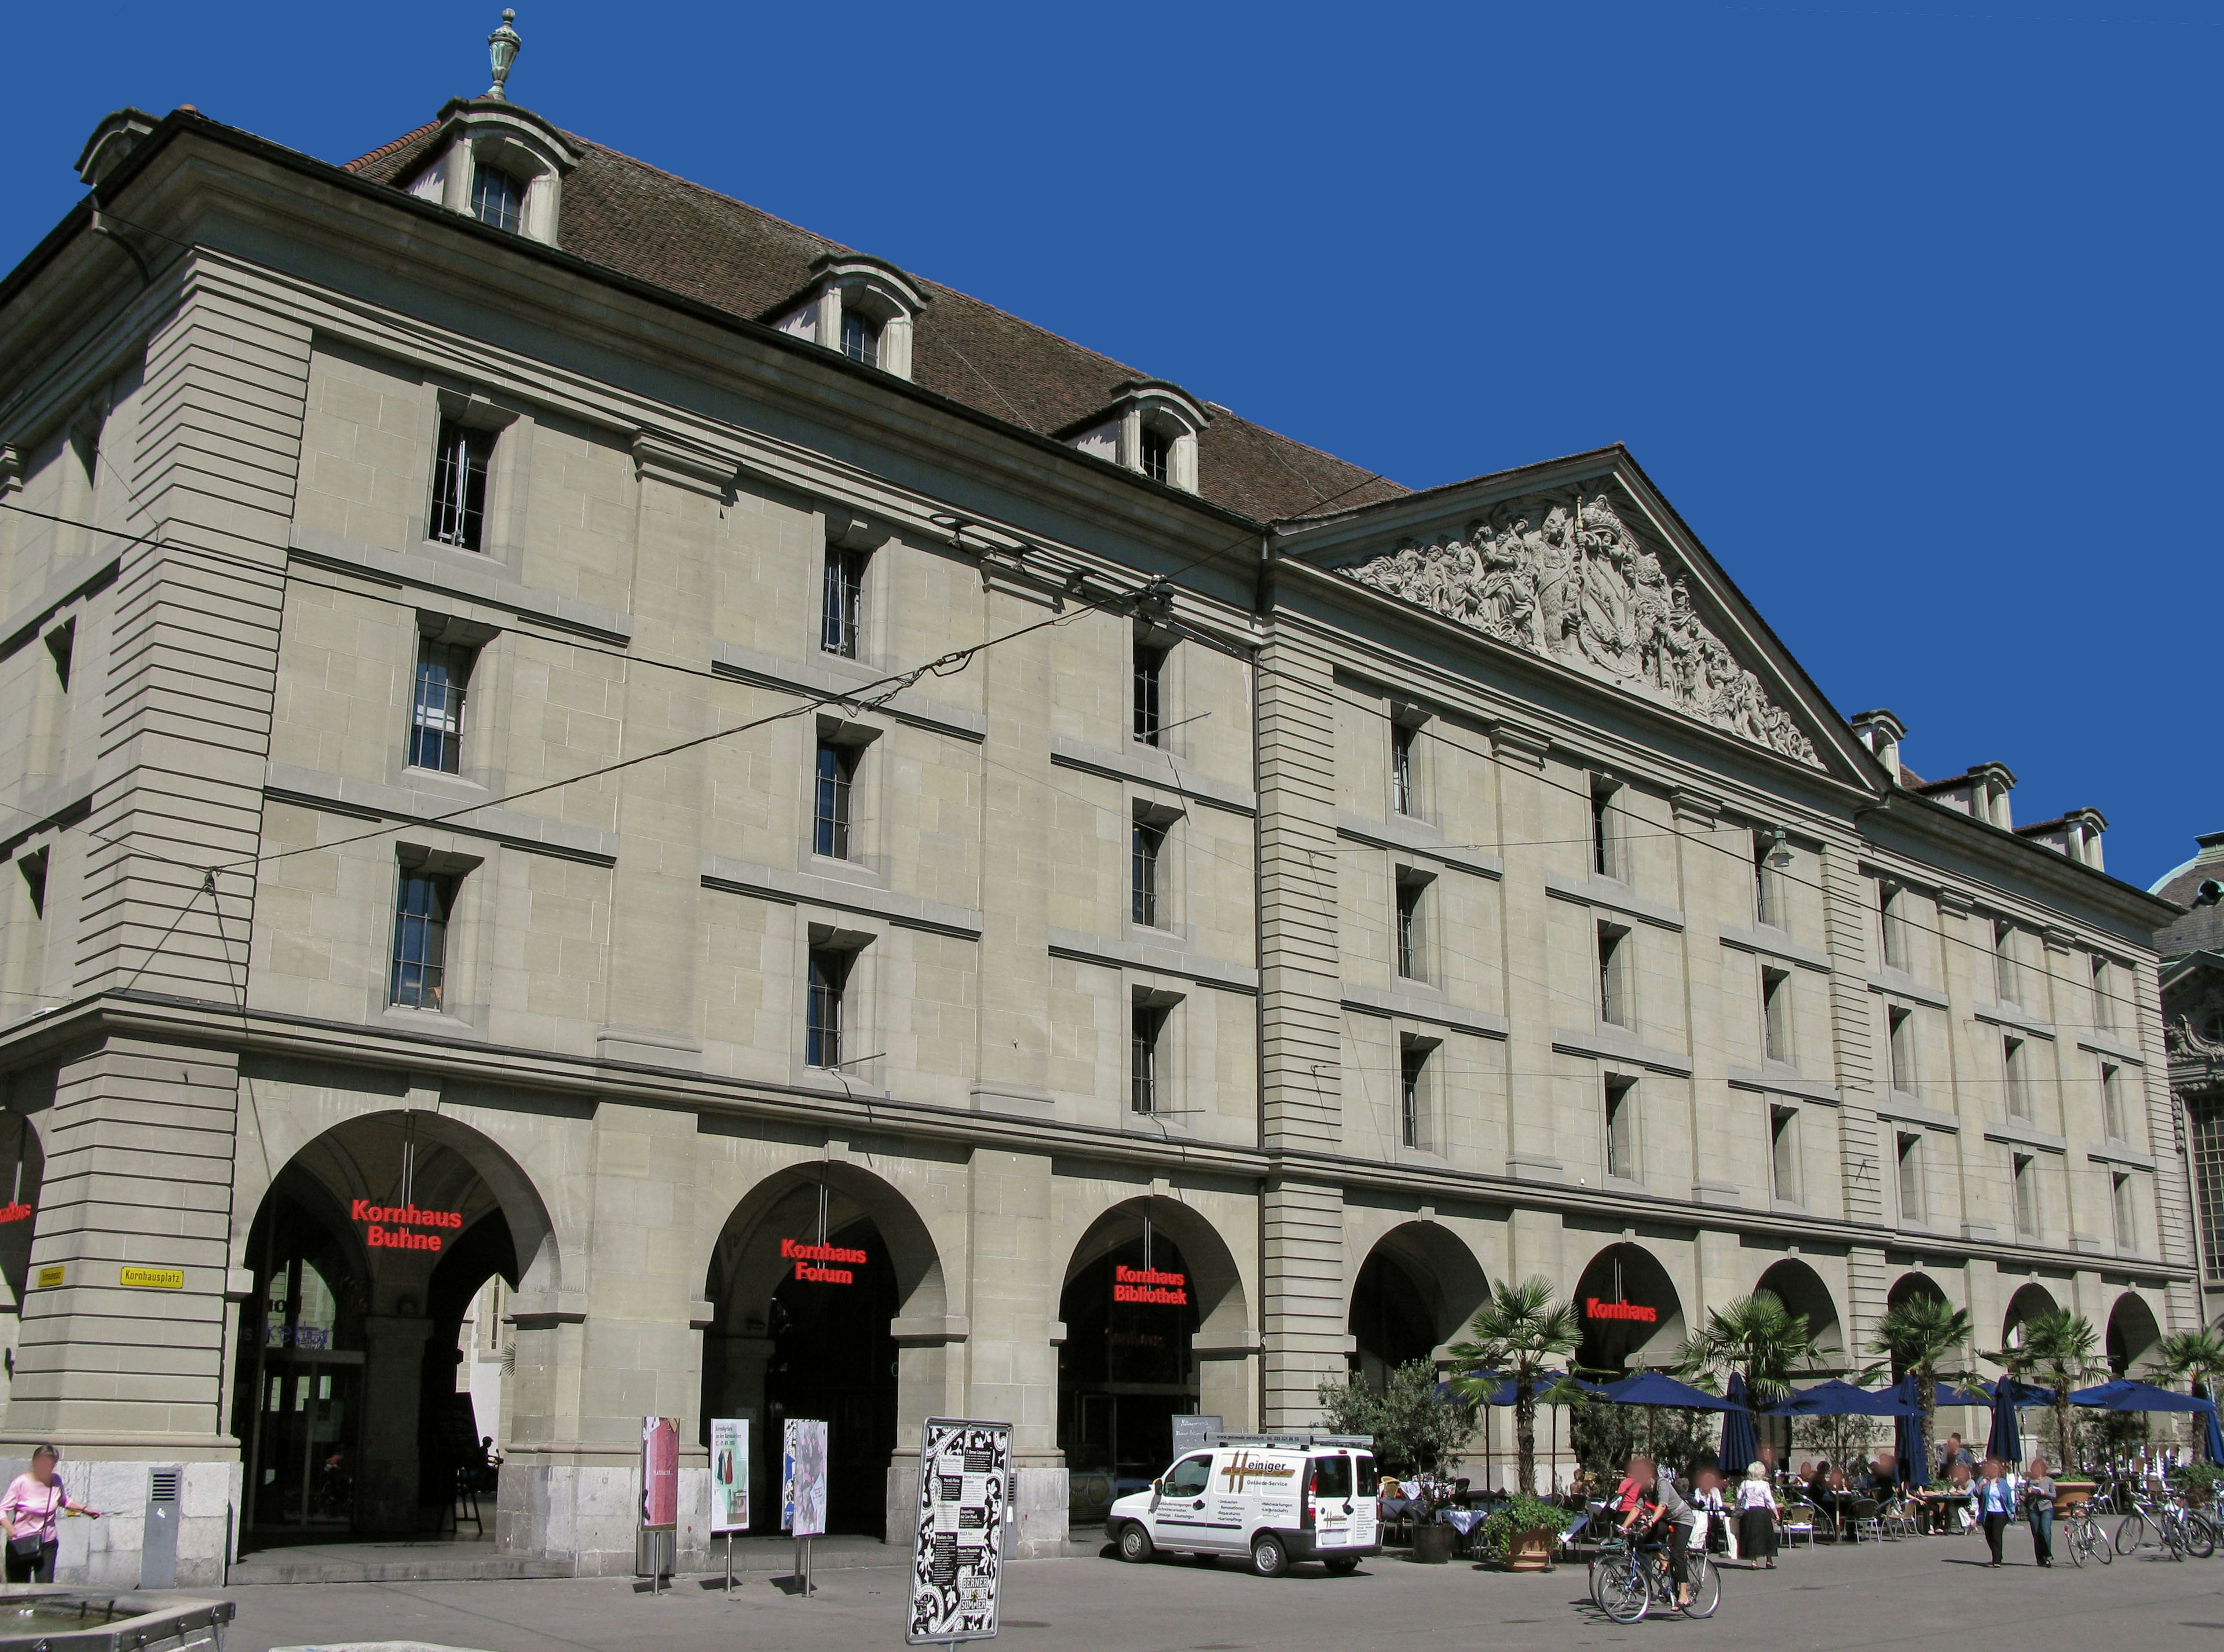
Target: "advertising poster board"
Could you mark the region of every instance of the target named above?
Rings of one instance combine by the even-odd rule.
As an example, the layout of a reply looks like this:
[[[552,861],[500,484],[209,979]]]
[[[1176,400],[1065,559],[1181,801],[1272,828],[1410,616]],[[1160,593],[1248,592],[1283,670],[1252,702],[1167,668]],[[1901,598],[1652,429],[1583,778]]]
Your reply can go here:
[[[652,1532],[675,1530],[678,1525],[678,1425],[675,1418],[647,1416],[643,1421],[641,1472],[641,1529]]]
[[[827,1424],[823,1420],[788,1419],[784,1423],[782,1471],[782,1527],[798,1538],[824,1535],[826,1529]]]
[[[746,1533],[749,1523],[749,1423],[746,1419],[713,1419],[711,1423],[710,1450],[711,1480],[711,1534],[715,1536],[730,1533]]]
[[[1223,1432],[1223,1418],[1216,1415],[1181,1414],[1171,1417],[1172,1453],[1178,1458],[1191,1451],[1206,1448]]]
[[[944,1643],[994,1637],[997,1632],[1006,1503],[1009,1486],[1011,1425],[1005,1422],[929,1418],[923,1426],[913,1576],[905,1636],[911,1644]]]

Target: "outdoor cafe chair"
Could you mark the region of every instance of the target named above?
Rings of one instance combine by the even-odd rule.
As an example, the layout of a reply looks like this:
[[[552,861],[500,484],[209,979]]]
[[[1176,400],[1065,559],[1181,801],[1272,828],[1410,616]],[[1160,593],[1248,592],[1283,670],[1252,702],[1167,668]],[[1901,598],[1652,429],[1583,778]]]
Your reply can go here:
[[[1881,1505],[1873,1498],[1859,1497],[1851,1504],[1850,1517],[1854,1542],[1883,1541],[1884,1530],[1881,1516]]]
[[[1804,1500],[1786,1501],[1782,1510],[1782,1528],[1786,1548],[1790,1548],[1798,1539],[1804,1537],[1811,1549],[1815,1546],[1817,1510]]]

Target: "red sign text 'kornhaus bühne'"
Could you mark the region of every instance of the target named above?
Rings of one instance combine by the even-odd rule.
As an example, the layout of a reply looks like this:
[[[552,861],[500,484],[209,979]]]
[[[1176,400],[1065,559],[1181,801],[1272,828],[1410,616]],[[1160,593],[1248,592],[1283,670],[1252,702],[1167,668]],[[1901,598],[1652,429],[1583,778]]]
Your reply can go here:
[[[410,1205],[401,1206],[381,1206],[359,1198],[351,1201],[351,1219],[365,1226],[368,1248],[438,1251],[444,1248],[440,1234],[408,1231],[412,1228],[460,1229],[464,1220],[460,1211],[429,1210]]]

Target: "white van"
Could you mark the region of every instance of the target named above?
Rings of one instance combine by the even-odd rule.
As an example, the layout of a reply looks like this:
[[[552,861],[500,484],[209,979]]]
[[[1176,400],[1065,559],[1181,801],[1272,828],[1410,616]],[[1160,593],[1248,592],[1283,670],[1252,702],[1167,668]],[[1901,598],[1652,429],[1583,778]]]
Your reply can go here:
[[[1318,1559],[1333,1573],[1349,1573],[1362,1557],[1380,1554],[1377,1474],[1370,1436],[1280,1435],[1224,1436],[1178,1459],[1149,1490],[1114,1501],[1108,1516],[1106,1531],[1123,1560],[1142,1563],[1161,1550],[1209,1556],[1243,1555],[1260,1576],[1280,1576],[1295,1562]]]

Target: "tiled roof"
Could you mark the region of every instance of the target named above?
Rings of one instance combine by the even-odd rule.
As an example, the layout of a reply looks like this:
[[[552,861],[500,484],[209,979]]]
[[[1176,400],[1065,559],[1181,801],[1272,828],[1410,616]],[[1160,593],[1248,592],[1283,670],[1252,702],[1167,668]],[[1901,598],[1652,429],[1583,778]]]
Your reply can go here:
[[[612,270],[753,320],[807,287],[815,259],[852,250],[739,201],[568,132],[582,159],[564,180],[559,242],[565,250]],[[914,327],[913,377],[922,387],[1044,436],[1109,407],[1121,383],[1150,376],[938,283],[919,281],[931,300]],[[1214,503],[1261,521],[1395,498],[1407,491],[1399,484],[1216,408],[1198,443],[1198,492]],[[438,126],[429,123],[350,163],[348,169],[371,181],[400,185],[427,160]]]

